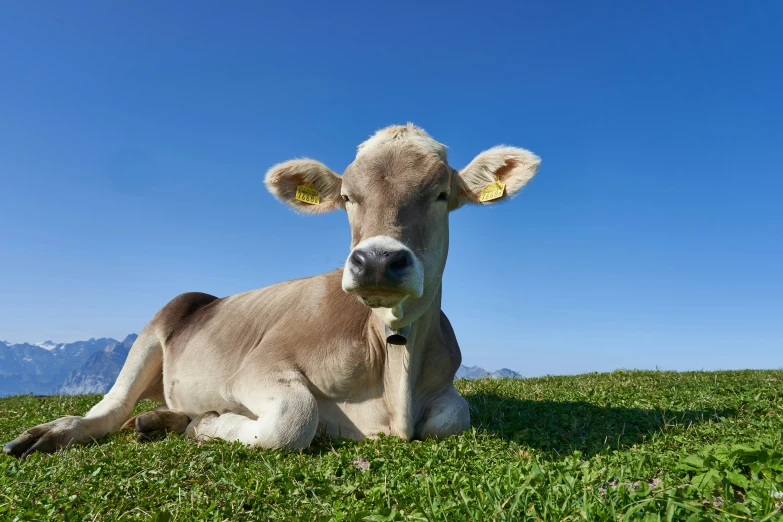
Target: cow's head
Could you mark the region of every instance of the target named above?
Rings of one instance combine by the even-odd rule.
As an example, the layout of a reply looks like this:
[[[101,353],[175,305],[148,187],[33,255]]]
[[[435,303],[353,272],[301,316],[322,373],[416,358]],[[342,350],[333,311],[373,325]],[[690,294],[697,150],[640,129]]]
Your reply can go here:
[[[519,148],[498,146],[481,153],[463,170],[457,171],[448,165],[445,146],[437,142],[421,129],[409,124],[382,129],[359,146],[356,157],[341,177],[320,162],[306,159],[294,160],[271,167],[264,180],[271,193],[294,210],[304,213],[320,213],[342,208],[347,211],[352,235],[351,250],[345,263],[342,284],[343,290],[356,296],[374,310],[388,327],[399,329],[418,319],[439,292],[447,257],[449,236],[448,213],[464,204],[491,204],[514,196],[537,172],[541,160],[535,154]]]

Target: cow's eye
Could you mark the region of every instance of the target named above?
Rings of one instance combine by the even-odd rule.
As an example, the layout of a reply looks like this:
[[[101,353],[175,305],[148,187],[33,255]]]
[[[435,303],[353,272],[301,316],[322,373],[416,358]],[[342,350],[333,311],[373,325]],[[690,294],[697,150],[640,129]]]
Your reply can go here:
[[[447,201],[448,199],[448,193],[446,192],[442,192],[438,195],[437,200],[440,201]]]
[[[344,202],[346,203],[350,202],[350,199],[346,194],[341,195],[341,196]]]

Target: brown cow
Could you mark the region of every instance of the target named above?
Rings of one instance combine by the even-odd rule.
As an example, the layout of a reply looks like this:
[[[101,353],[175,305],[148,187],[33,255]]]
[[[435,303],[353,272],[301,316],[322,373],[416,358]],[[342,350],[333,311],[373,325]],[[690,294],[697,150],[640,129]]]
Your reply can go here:
[[[138,337],[114,386],[84,417],[67,417],[31,428],[3,448],[6,454],[22,456],[90,442],[118,430],[123,424],[135,426],[140,439],[161,437],[170,431],[187,434],[196,440],[219,438],[265,448],[306,448],[318,431],[358,439],[384,433],[406,439],[449,436],[469,429],[469,406],[452,385],[462,358],[451,326],[441,308],[441,281],[447,258],[449,213],[466,203],[489,203],[513,197],[536,173],[541,160],[534,154],[519,148],[498,146],[480,154],[459,173],[448,165],[445,147],[411,124],[383,129],[359,146],[357,156],[341,177],[316,160],[294,160],[274,166],[266,173],[266,186],[277,198],[297,211],[315,213],[346,209],[351,228],[351,250],[343,269],[222,298],[200,293],[181,294],[160,310]],[[128,421],[136,402],[147,397],[165,405]]]

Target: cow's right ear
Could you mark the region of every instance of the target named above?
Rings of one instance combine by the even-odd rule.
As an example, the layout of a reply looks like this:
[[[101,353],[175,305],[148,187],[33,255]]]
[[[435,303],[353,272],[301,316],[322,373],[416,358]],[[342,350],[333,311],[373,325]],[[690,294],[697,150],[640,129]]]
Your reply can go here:
[[[326,212],[345,207],[340,194],[342,178],[318,161],[306,159],[299,159],[281,163],[270,168],[265,177],[265,183],[269,191],[279,200],[298,212],[303,213],[320,213]]]

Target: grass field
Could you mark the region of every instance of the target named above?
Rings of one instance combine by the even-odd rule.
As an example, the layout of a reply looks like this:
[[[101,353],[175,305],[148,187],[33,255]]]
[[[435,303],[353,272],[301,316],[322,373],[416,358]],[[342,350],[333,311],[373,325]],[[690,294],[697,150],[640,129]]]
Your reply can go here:
[[[390,437],[360,442],[320,439],[305,453],[253,450],[219,441],[197,444],[178,437],[141,445],[126,431],[91,446],[71,448],[54,455],[35,455],[25,461],[0,456],[0,520],[489,520],[783,520],[783,371],[692,373],[618,371],[613,373],[517,380],[457,381],[458,390],[470,401],[473,430],[448,440],[405,443]],[[16,397],[0,399],[0,441],[7,442],[29,427],[64,415],[83,414],[99,397]]]

